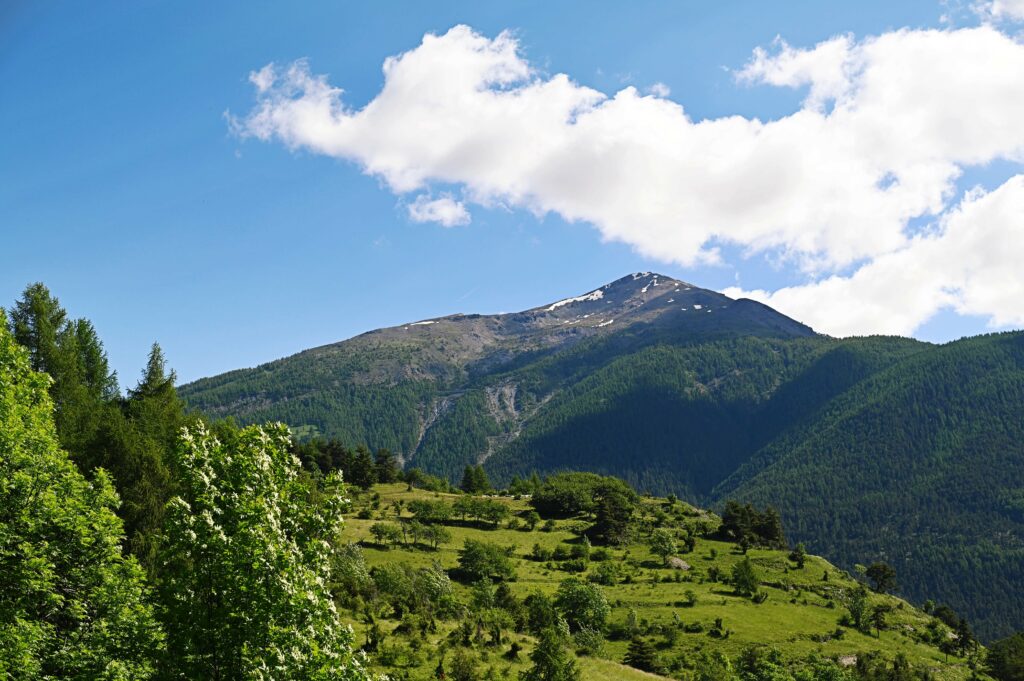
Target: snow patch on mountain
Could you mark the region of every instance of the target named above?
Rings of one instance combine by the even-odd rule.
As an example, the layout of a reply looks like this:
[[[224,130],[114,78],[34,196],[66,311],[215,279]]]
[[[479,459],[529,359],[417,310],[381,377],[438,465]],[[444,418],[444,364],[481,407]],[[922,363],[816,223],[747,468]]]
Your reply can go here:
[[[557,309],[560,307],[578,302],[596,301],[604,297],[603,290],[599,289],[585,295],[562,300],[555,303],[546,308],[549,312]]]

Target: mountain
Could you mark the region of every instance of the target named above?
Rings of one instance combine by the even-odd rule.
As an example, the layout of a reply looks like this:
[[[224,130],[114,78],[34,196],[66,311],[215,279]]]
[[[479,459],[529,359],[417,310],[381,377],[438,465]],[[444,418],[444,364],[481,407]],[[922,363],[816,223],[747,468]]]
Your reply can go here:
[[[517,313],[496,315],[454,315],[373,331],[342,342],[320,347],[251,369],[230,372],[183,386],[179,391],[191,406],[213,416],[231,416],[243,423],[282,419],[303,436],[321,435],[393,450],[408,464],[451,477],[460,474],[465,464],[483,460],[515,441],[523,427],[568,386],[619,357],[659,343],[693,343],[740,337],[785,339],[814,337],[812,330],[754,301],[737,300],[653,273],[637,273],[581,295]]]
[[[282,419],[301,437],[322,436],[394,450],[406,465],[457,480],[466,464],[483,462],[495,483],[536,472],[581,469],[620,476],[639,489],[716,506],[734,497],[779,506],[790,537],[848,569],[882,558],[899,568],[901,592],[913,599],[939,598],[970,618],[984,637],[993,638],[1023,627],[1024,532],[1024,333],[984,336],[938,346],[900,337],[829,338],[753,300],[738,300],[654,273],[639,273],[576,296],[514,314],[448,316],[375,331],[263,365],[197,381],[180,389],[188,404],[212,416],[231,416],[243,423]]]

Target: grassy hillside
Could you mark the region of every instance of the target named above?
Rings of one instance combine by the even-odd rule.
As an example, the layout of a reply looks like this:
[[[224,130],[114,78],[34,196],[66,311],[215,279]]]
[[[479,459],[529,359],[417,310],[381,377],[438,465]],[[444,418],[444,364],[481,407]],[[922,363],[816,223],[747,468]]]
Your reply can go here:
[[[643,499],[634,517],[635,539],[619,547],[594,547],[582,573],[564,571],[565,561],[531,559],[537,545],[548,552],[580,545],[580,529],[590,523],[586,516],[555,520],[547,529],[527,529],[520,519],[531,509],[525,499],[497,498],[514,515],[494,529],[490,523],[452,521],[447,524],[451,537],[438,548],[379,545],[370,530],[377,522],[411,522],[410,504],[417,500],[454,502],[459,495],[438,494],[396,485],[380,485],[356,497],[342,539],[358,543],[369,569],[399,565],[413,570],[438,565],[457,575],[459,550],[468,538],[507,546],[514,565],[514,578],[506,583],[513,598],[520,601],[532,593],[555,594],[561,582],[573,574],[585,580],[608,564],[616,564],[620,576],[600,589],[612,606],[601,651],[579,657],[584,679],[650,679],[659,677],[621,665],[634,636],[653,645],[664,676],[692,679],[706,656],[721,652],[735,668],[745,659],[772,660],[790,673],[822,667],[832,668],[837,678],[859,678],[852,661],[888,665],[902,653],[914,669],[940,679],[964,679],[971,673],[964,659],[943,654],[935,644],[949,636],[947,626],[894,596],[870,594],[869,605],[884,604],[891,608],[884,630],[864,632],[839,624],[851,594],[859,587],[851,577],[819,557],[809,556],[801,569],[782,551],[752,548],[745,557],[737,545],[711,538],[719,519],[685,504],[661,499]],[[468,655],[478,662],[480,678],[512,678],[531,665],[528,658],[537,639],[508,620],[496,645],[489,632],[477,636],[477,618],[487,619],[468,604],[450,618],[438,618],[419,635],[412,612],[397,618],[389,605],[359,598],[345,611],[357,632],[357,641],[366,641],[373,626],[384,636],[370,656],[376,667],[398,678],[432,679],[442,653],[449,666],[457,655]],[[677,554],[691,566],[688,570],[671,569],[647,547],[647,537],[657,526],[675,533],[701,531],[691,552]],[[734,565],[749,556],[758,574],[763,603],[738,595],[727,579]],[[470,583],[455,581],[456,599],[471,605],[479,590]],[[460,646],[459,627],[471,622],[471,646]],[[523,648],[515,660],[506,655],[514,642]]]

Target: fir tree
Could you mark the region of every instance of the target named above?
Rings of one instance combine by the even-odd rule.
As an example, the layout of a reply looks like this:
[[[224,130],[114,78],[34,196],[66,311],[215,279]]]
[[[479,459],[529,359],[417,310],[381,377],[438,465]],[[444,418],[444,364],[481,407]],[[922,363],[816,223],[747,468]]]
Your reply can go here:
[[[640,670],[652,673],[659,673],[660,667],[656,652],[653,645],[641,637],[634,637],[629,644],[623,663]]]

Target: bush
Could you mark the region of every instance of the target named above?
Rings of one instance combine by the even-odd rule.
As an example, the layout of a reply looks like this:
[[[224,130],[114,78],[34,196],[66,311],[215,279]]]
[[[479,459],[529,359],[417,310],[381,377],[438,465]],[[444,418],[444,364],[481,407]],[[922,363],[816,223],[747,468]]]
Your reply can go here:
[[[562,562],[560,567],[563,571],[573,573],[580,573],[586,571],[587,567],[587,562],[578,558],[567,560]]]
[[[612,586],[617,584],[621,577],[621,568],[618,562],[612,561],[606,561],[600,563],[592,572],[590,576],[590,580],[596,583],[606,586]]]
[[[515,570],[513,562],[505,548],[492,543],[466,539],[459,557],[459,570],[468,579],[475,582],[484,579],[510,580],[515,578]]]
[[[601,655],[604,645],[604,638],[599,630],[586,626],[582,626],[573,636],[573,640],[578,652],[582,654],[596,657]]]

